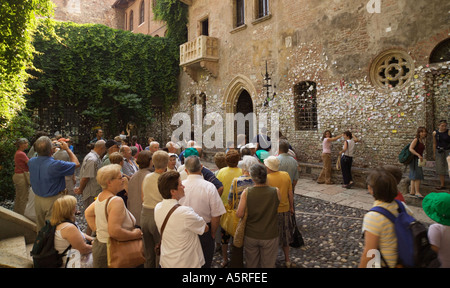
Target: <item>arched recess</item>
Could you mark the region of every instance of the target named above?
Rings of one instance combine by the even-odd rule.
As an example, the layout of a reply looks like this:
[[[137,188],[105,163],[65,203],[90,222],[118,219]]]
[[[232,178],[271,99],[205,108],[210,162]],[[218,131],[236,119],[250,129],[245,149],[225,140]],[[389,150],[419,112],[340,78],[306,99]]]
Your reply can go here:
[[[443,62],[450,61],[450,38],[447,38],[438,44],[433,50],[429,58],[429,60],[430,64]]]
[[[236,105],[239,98],[243,90],[247,91],[252,99],[253,105],[256,108],[255,102],[255,98],[257,94],[256,90],[253,84],[250,79],[243,75],[237,75],[229,84],[225,91],[223,104],[224,104],[226,114],[227,113],[236,113]],[[255,108],[253,112],[257,112]]]
[[[257,106],[255,105],[255,101],[257,93],[255,88],[253,84],[250,79],[243,75],[237,75],[228,85],[224,95],[223,106],[225,109],[225,115],[226,143],[232,142],[237,143],[237,136],[234,123],[234,115],[239,111],[237,108],[238,101],[241,95],[244,94],[248,97],[248,96],[252,99],[246,101],[251,101],[252,111],[256,116],[257,110]],[[231,116],[233,118],[227,118]]]

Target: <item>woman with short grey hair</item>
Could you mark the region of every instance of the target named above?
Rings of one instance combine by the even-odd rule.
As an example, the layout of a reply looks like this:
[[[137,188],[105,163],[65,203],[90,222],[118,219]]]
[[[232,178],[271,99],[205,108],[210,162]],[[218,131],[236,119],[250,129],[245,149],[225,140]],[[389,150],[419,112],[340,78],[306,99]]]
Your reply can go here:
[[[228,196],[228,204],[235,210],[237,210],[243,191],[248,188],[254,186],[254,183],[250,175],[249,170],[252,165],[259,163],[257,159],[253,156],[245,155],[243,158],[241,167],[242,171],[242,175],[233,179]],[[243,261],[243,247],[239,248],[232,245],[232,248],[230,268],[244,268]]]
[[[274,268],[278,250],[278,227],[277,212],[280,201],[280,196],[278,188],[268,186],[266,183],[267,177],[267,171],[265,166],[259,163],[250,166],[249,171],[251,177],[254,183],[253,187],[246,188],[242,193],[236,215],[240,218],[244,217],[246,209],[248,215],[246,225],[244,240],[244,246],[247,268]]]

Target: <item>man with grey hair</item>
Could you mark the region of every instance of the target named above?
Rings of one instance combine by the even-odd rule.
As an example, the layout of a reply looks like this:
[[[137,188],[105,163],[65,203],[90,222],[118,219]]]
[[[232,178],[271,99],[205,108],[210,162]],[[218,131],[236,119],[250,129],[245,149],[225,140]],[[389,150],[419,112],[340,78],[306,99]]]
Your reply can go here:
[[[182,205],[192,207],[196,213],[202,217],[209,226],[209,232],[199,236],[205,260],[205,265],[201,268],[210,268],[213,257],[215,244],[214,244],[216,232],[220,224],[220,218],[222,214],[226,213],[226,210],[215,185],[203,178],[202,171],[202,165],[198,156],[190,156],[185,159],[185,167],[188,177],[182,183],[185,188],[185,196],[178,202]]]
[[[85,157],[81,166],[80,173],[80,182],[79,187],[74,189],[74,193],[82,196],[83,205],[85,209],[90,205],[102,190],[101,186],[97,182],[96,178],[98,170],[102,167],[102,158],[106,151],[105,140],[98,140],[94,145],[94,147]],[[90,234],[90,229],[88,226],[87,229],[86,234]]]
[[[278,158],[280,162],[279,169],[280,171],[284,171],[288,173],[292,182],[292,191],[294,191],[299,178],[298,163],[292,156],[288,154],[289,152],[289,146],[290,146],[288,141],[284,139],[280,139],[279,142],[279,153]]]
[[[131,147],[130,147],[126,145],[122,145],[119,151],[122,155],[124,159],[124,163],[122,169],[123,174],[124,174],[130,177],[127,178],[129,178],[135,174],[138,170],[139,169],[133,158]]]
[[[28,163],[30,174],[30,180],[33,191],[35,194],[35,205],[37,232],[44,226],[46,220],[50,220],[54,201],[63,195],[67,194],[65,176],[73,175],[76,168],[80,166],[79,161],[66,142],[59,143],[61,149],[65,150],[69,156],[70,162],[57,160],[52,157],[52,142],[48,136],[41,136],[34,144],[34,148],[39,156],[31,158]]]
[[[175,169],[178,169],[181,165],[181,163],[178,156],[178,153],[177,153],[180,148],[177,144],[172,141],[169,141],[166,145],[166,147],[168,151],[169,154],[172,153],[176,155],[177,156],[176,159]]]
[[[159,150],[159,143],[157,141],[154,141],[150,142],[150,143],[148,147],[148,150],[153,153],[154,153]]]

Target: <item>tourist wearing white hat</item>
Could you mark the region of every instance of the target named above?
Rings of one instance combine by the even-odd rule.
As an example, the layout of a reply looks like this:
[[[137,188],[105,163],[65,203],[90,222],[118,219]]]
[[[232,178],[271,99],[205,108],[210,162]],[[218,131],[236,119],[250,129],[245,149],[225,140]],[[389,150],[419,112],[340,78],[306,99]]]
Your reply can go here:
[[[267,169],[267,185],[278,188],[280,192],[280,203],[278,207],[278,228],[280,245],[282,246],[285,257],[286,267],[289,268],[292,266],[289,255],[289,245],[292,241],[294,229],[292,221],[292,214],[294,213],[292,184],[291,179],[288,173],[284,171],[279,171],[280,161],[276,156],[270,156],[263,161]]]

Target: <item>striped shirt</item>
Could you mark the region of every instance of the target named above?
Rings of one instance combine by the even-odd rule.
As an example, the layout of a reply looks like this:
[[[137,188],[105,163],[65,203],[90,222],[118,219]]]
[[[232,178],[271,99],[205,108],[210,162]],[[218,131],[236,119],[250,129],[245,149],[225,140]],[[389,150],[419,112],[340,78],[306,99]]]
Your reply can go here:
[[[391,268],[397,264],[397,259],[398,255],[397,250],[397,239],[394,228],[394,224],[387,218],[383,215],[377,212],[373,211],[369,211],[364,217],[362,231],[367,231],[379,237],[379,248],[383,257]],[[390,203],[385,202],[376,200],[373,206],[379,206],[384,208],[391,212],[396,218],[399,215],[397,203],[394,201]],[[408,214],[412,215],[412,211],[403,203]],[[380,264],[383,265],[383,260]]]

